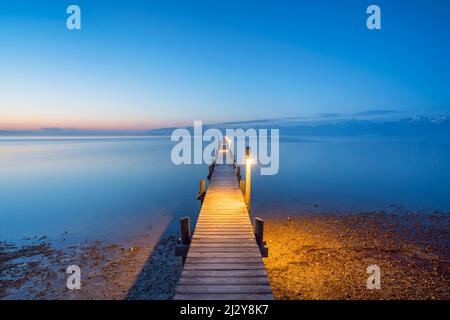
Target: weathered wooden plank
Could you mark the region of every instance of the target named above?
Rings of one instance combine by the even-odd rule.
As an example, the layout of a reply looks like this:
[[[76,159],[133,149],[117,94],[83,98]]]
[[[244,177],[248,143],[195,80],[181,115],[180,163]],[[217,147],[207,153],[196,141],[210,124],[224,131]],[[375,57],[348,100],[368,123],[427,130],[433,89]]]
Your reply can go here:
[[[197,222],[200,223],[201,221],[201,225],[205,224],[206,226],[210,226],[210,227],[216,224],[218,224],[220,227],[220,224],[226,224],[233,225],[237,226],[241,228],[242,227],[249,226],[249,222],[245,222],[244,220],[237,221],[229,220],[212,220],[204,219],[206,220],[201,220]]]
[[[268,294],[213,294],[193,294],[189,294],[176,294],[174,299],[179,300],[264,300],[274,300],[272,293]]]
[[[199,232],[194,234],[195,239],[218,239],[216,240],[225,239],[244,239],[249,240],[253,238],[251,233],[246,232],[237,232],[233,233],[223,232]]]
[[[223,226],[219,226],[214,229],[209,229],[206,227],[198,230],[198,233],[215,231],[230,232],[234,231],[233,230],[245,232],[246,233],[253,238],[254,233],[250,230],[246,230],[244,229],[240,230],[235,228],[235,229],[230,228],[232,227],[227,226],[225,227],[229,229],[218,229],[222,227]],[[194,233],[195,234],[197,231],[194,232]],[[213,227],[212,225],[211,227]]]
[[[221,248],[211,247],[199,246],[195,248],[195,252],[198,253],[248,253],[248,254],[252,253],[259,254],[260,257],[261,255],[260,250],[259,248],[255,246],[255,247],[220,247]],[[190,251],[189,249],[188,257],[192,253],[191,249]]]
[[[267,277],[267,273],[265,269],[259,270],[183,270],[182,274],[182,278],[185,277],[192,277],[190,276],[199,277],[258,277],[263,276]]]
[[[201,222],[200,226],[203,226],[203,224],[221,224],[238,225],[251,226],[251,224],[250,219],[240,218],[235,219],[233,218],[228,217],[224,218],[210,218],[200,217],[197,222]]]
[[[226,208],[218,210],[213,210],[200,214],[199,217],[237,217],[246,218],[246,217],[250,218],[248,214],[245,212],[240,212],[234,209],[229,209]]]
[[[226,231],[216,231],[218,230],[212,231],[208,231],[202,230],[204,231],[197,231],[194,233],[198,236],[205,235],[215,235],[224,236],[229,235],[227,236],[238,235],[244,235],[251,238],[252,237],[252,233],[248,231],[244,230],[240,230],[230,231],[232,230]]]
[[[213,239],[206,239],[199,241],[197,241],[191,245],[193,249],[195,247],[200,247],[211,246],[220,248],[221,247],[246,247],[253,246],[256,244],[251,240],[247,240],[243,242],[237,241],[226,241],[221,239],[217,240]],[[237,239],[232,239],[235,240]]]
[[[186,262],[195,263],[215,263],[213,264],[225,263],[223,264],[230,263],[236,264],[245,263],[261,263],[261,259],[252,257],[234,258],[225,257],[219,258],[199,258],[191,257],[186,260]]]
[[[213,218],[217,219],[222,218],[229,218],[229,219],[233,218],[246,219],[250,220],[250,218],[248,215],[240,214],[233,214],[225,212],[222,212],[219,210],[215,212],[217,213],[211,213],[203,214],[199,216],[199,219],[204,218]]]
[[[210,201],[204,201],[204,202],[202,206],[202,209],[204,205],[204,208],[210,211],[214,211],[223,210],[225,213],[228,209],[228,212],[237,211],[235,212],[239,213],[247,208],[244,204],[238,202],[238,201],[234,202],[230,202],[224,203],[226,202],[218,203],[224,199],[217,198],[218,199],[213,199]]]
[[[200,215],[198,218],[198,220],[203,218],[214,219],[221,219],[225,218],[230,219],[236,218],[234,219],[242,219],[247,220],[247,218],[250,222],[250,218],[249,216],[244,214],[240,214],[232,215],[225,212],[221,212],[220,210],[215,210],[218,212],[215,214],[210,214]]]
[[[219,223],[218,227],[219,227],[224,224],[234,225],[235,226],[241,230],[248,232],[247,231],[249,230],[244,230],[243,228],[249,225],[243,222],[238,222],[234,223],[231,221],[219,221],[215,223]],[[203,223],[208,227],[214,227],[215,222],[211,221],[203,221],[202,224],[203,227]]]
[[[204,225],[209,226],[216,224],[227,224],[232,226],[243,227],[249,227],[253,229],[252,226],[250,219],[240,218],[235,219],[233,218],[223,218],[216,220],[213,219],[215,218],[208,218],[202,217],[197,219],[197,228],[200,228],[204,226]]]
[[[210,223],[208,224],[215,223],[219,223],[238,224],[243,224],[249,226],[251,220],[240,217],[241,218],[235,217],[237,218],[231,217],[224,217],[214,218],[206,217],[202,217],[198,219],[197,223],[201,223],[200,226],[204,223]]]
[[[213,251],[206,252],[204,251],[200,251],[202,252],[196,251],[195,252],[191,251],[190,250],[188,256],[191,257],[261,257],[261,255],[260,251],[256,251],[248,252],[247,251],[243,252],[238,252],[234,251],[230,252],[219,252]]]
[[[206,221],[202,221],[201,226],[206,225],[226,225],[235,226],[233,225],[240,226],[251,226],[250,221],[240,221],[226,220],[218,221],[208,220],[204,220]]]
[[[208,230],[206,231],[215,230],[223,231],[240,230],[245,230],[251,232],[253,232],[253,229],[249,226],[235,226],[233,225],[228,227],[220,226],[212,226],[214,225],[207,226],[204,225],[196,227],[196,231]]]
[[[249,224],[242,222],[236,222],[234,223],[226,221],[222,222],[211,222],[207,221],[209,222],[202,222],[201,226],[204,227],[215,227],[213,226],[220,227],[244,227],[249,226]]]
[[[239,222],[234,223],[228,222],[219,222],[215,223],[211,222],[204,222],[203,221],[202,226],[217,226],[224,227],[241,226],[248,226],[248,224]]]
[[[237,245],[233,243],[227,243],[221,246],[212,246],[202,243],[204,244],[200,244],[196,245],[194,250],[199,253],[202,252],[206,253],[210,252],[221,253],[238,253],[245,252],[245,250],[249,253],[258,253],[259,248],[255,250],[253,244],[241,245]]]
[[[246,232],[248,233],[245,233],[248,237],[249,238],[253,239],[252,234],[251,232]],[[205,235],[205,233],[201,232],[198,233],[199,237],[198,237],[199,239],[197,240],[201,240],[201,236],[200,238],[201,235]],[[213,233],[215,234],[219,234],[222,232],[218,231],[220,232]],[[196,232],[195,234],[197,234]],[[228,232],[227,234],[229,234]],[[230,239],[232,239],[231,237]]]
[[[248,217],[250,220],[250,217],[247,212],[239,212],[242,211],[247,210],[246,208],[242,208],[222,207],[214,207],[216,208],[208,209],[210,211],[200,214],[199,217],[239,217],[244,218]]]
[[[210,203],[210,205],[218,205],[216,206],[225,205],[241,205],[241,201],[242,195],[229,195],[226,190],[221,191],[222,195],[216,195],[208,196],[207,198]],[[213,202],[218,200],[221,201],[223,201],[224,202],[217,203]],[[224,201],[224,194],[226,194],[226,202]]]
[[[253,247],[255,243],[249,242],[242,243],[238,242],[199,242],[201,243],[196,243],[190,246],[193,248],[202,247],[214,247],[218,248],[225,247]]]
[[[264,265],[261,263],[253,263],[231,264],[215,264],[211,263],[205,264],[201,263],[197,264],[190,262],[192,263],[186,264],[185,263],[184,269],[189,270],[249,270],[260,269],[258,270],[264,269]]]
[[[253,240],[252,236],[248,234],[232,234],[228,235],[222,234],[200,234],[200,233],[194,235],[193,240],[194,238],[197,240],[206,241],[221,242],[225,243],[228,241],[221,241],[224,240],[237,240],[235,241],[230,241],[230,243],[239,242],[239,243],[248,242],[253,246],[255,245],[252,240]]]
[[[246,213],[239,213],[233,212],[236,210],[230,211],[228,211],[224,209],[215,209],[217,210],[212,210],[216,212],[215,213],[211,213],[203,214],[199,215],[198,219],[205,218],[217,218],[215,219],[222,218],[235,218],[244,219],[248,218],[250,221],[250,216]]]
[[[234,243],[225,243],[221,246],[213,246],[202,243],[203,244],[196,244],[193,250],[195,250],[199,252],[212,252],[210,251],[219,252],[238,252],[242,251],[247,250],[250,252],[257,252],[257,250],[254,250],[254,244],[239,245]]]
[[[191,285],[193,284],[188,285],[180,284],[177,289],[176,292],[181,294],[186,293],[220,293],[224,294],[229,293],[251,293],[249,294],[264,293],[270,294],[272,293],[271,289],[269,285]]]
[[[210,233],[214,233],[212,232],[219,233],[225,233],[227,234],[235,232],[239,232],[244,233],[245,231],[245,234],[249,235],[249,237],[253,238],[252,236],[253,234],[251,230],[246,230],[228,229],[202,229],[195,232],[199,234]]]
[[[194,233],[193,239],[227,239],[231,238],[238,239],[252,239],[251,235],[246,235],[248,234],[242,235],[202,235]]]
[[[223,242],[220,240],[229,239],[235,239],[247,242],[250,242],[252,239],[252,237],[248,236],[229,236],[209,235],[202,235],[196,236],[194,235],[193,239],[198,240],[211,240],[215,242]],[[255,245],[255,247],[259,247]]]
[[[240,223],[248,225],[252,225],[249,217],[241,216],[229,216],[223,215],[225,216],[216,216],[218,217],[210,216],[202,216],[198,217],[197,222],[207,223],[226,222],[233,224],[236,223]]]
[[[179,284],[189,285],[193,284],[193,285],[197,284],[210,285],[217,285],[228,284],[232,285],[234,284],[249,285],[253,285],[257,284],[262,285],[269,285],[269,282],[266,276],[254,277],[214,277],[181,277]]]

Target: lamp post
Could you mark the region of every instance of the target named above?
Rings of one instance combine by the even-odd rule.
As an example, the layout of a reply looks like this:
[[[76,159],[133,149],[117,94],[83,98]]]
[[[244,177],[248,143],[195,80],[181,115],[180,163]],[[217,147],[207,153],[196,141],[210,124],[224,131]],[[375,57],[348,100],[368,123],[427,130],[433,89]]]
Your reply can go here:
[[[246,174],[245,183],[245,200],[248,210],[249,214],[250,212],[251,192],[251,170],[252,160],[250,156],[250,148],[246,146],[246,169],[245,176]]]

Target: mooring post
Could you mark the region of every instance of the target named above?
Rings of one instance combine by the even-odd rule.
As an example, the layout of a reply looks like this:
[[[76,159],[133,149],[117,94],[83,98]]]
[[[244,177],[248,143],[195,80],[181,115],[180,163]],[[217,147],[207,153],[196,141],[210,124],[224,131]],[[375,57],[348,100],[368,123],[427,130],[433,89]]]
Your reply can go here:
[[[190,235],[190,218],[188,217],[184,217],[180,219],[180,236],[181,244],[186,244],[186,245],[190,244],[191,240]]]
[[[204,193],[205,191],[205,181],[206,180],[202,179],[200,181],[200,193]]]
[[[268,249],[265,245],[267,244],[264,240],[264,222],[262,218],[256,217],[254,220],[254,231],[255,237],[263,257],[268,257]]]
[[[190,230],[190,218],[188,217],[184,217],[180,219],[180,236],[179,243],[175,248],[175,252],[176,256],[181,256],[182,258],[182,264],[184,265],[189,248],[189,247],[191,241]]]
[[[201,201],[201,204],[203,204],[204,199],[206,192],[205,184],[205,180],[203,179],[201,179],[200,182],[200,187],[199,192],[196,198],[196,199]]]
[[[254,229],[255,237],[257,241],[258,244],[263,244],[264,222],[261,218],[256,217],[254,220]]]
[[[245,195],[245,201],[247,205],[248,212],[250,213],[251,192],[251,170],[252,160],[250,156],[250,148],[246,146],[246,168],[245,187],[245,192],[244,197]]]
[[[209,174],[207,178],[209,179],[207,180],[210,180],[213,174],[215,165],[215,161],[214,159],[209,167]]]

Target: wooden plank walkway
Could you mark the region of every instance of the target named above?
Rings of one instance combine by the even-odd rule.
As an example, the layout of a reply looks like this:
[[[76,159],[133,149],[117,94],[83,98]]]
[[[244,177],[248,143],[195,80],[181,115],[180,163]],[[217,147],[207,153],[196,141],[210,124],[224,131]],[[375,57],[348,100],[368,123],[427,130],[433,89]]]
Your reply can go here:
[[[260,250],[255,238],[252,225],[236,175],[233,165],[216,165],[205,196],[192,239],[179,283],[177,287],[174,299],[181,300],[273,300],[273,295],[262,259]],[[230,151],[225,148],[220,150],[229,160],[231,156]]]

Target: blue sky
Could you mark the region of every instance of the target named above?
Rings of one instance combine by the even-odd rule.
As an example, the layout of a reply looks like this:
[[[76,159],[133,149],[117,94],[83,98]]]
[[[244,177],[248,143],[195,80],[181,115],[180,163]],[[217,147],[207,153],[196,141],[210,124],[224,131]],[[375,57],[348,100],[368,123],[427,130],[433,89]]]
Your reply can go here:
[[[450,2],[445,0],[423,1],[392,0],[388,1],[337,0],[299,1],[168,1],[46,1],[0,0],[0,129],[54,127],[142,129],[191,123],[195,120],[214,122],[302,116],[314,114],[339,113],[355,114],[369,110],[395,110],[402,114],[449,114],[450,107]],[[82,30],[69,32],[66,27],[66,9],[69,4],[80,5],[82,13]],[[382,31],[371,31],[366,28],[366,9],[369,4],[378,4],[382,11]]]

